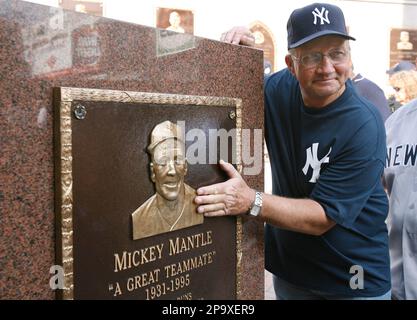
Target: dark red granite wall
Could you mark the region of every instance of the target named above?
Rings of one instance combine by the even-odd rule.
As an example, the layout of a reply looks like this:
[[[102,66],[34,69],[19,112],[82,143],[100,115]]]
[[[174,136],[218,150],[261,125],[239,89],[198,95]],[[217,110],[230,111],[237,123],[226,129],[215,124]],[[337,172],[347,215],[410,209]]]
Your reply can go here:
[[[54,217],[52,87],[66,86],[194,95],[236,97],[243,100],[243,128],[263,128],[263,79],[262,52],[200,38],[179,36],[165,39],[161,47],[157,29],[117,21],[14,0],[0,0],[0,299],[54,299],[54,293],[49,287],[49,269],[55,262]],[[243,264],[242,299],[264,299],[263,225],[252,221],[245,221],[243,227]],[[258,189],[263,189],[263,174],[246,178],[250,185]],[[183,52],[171,53],[179,48]]]

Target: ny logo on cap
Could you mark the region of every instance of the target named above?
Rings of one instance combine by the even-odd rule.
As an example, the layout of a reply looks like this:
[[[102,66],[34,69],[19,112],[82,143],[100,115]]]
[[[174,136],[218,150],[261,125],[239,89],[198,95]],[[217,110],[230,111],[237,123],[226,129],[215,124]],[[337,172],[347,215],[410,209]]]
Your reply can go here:
[[[320,12],[316,7],[312,13],[314,17],[314,25],[318,24],[317,23],[317,18],[321,19],[320,20],[320,24],[323,25],[325,21],[326,22],[329,24],[330,24],[330,20],[328,19],[328,15],[329,11],[323,7],[322,7]],[[325,18],[324,16],[325,14]]]

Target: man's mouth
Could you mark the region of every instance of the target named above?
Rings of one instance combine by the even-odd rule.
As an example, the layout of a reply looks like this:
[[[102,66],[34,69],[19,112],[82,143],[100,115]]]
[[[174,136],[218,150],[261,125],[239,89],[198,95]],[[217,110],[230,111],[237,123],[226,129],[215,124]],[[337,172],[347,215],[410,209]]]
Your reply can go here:
[[[336,79],[332,78],[328,78],[330,79],[317,79],[313,82],[325,83],[330,82]]]
[[[176,188],[178,184],[178,182],[174,181],[176,182],[167,182],[162,185],[166,186],[168,188]]]

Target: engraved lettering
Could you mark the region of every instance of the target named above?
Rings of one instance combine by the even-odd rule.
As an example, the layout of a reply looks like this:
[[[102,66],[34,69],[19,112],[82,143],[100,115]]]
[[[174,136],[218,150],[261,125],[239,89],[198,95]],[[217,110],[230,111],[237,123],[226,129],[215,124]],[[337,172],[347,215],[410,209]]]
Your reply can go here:
[[[169,254],[170,256],[174,255],[191,250],[192,249],[206,246],[212,244],[213,240],[212,239],[212,231],[208,231],[205,233],[201,233],[186,237],[181,238],[179,237],[175,238],[175,240],[171,239],[169,241]]]
[[[128,291],[132,291],[158,282],[159,280],[160,269],[157,269],[150,271],[134,277],[128,278],[126,285]]]
[[[164,244],[163,243],[152,246],[131,252],[123,251],[123,254],[114,253],[114,272],[117,272],[148,263],[162,258],[162,252]]]

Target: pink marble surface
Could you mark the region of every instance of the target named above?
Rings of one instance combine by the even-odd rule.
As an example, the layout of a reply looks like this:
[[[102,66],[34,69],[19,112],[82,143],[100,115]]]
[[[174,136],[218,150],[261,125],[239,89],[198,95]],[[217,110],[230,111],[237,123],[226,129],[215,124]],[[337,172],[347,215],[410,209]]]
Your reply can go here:
[[[263,128],[263,79],[262,52],[196,37],[173,37],[160,41],[157,29],[117,21],[14,0],[0,0],[0,222],[0,299],[52,299],[56,296],[49,286],[49,268],[55,264],[55,256],[53,166],[53,130],[52,87],[64,86],[215,96],[237,97],[243,99],[243,128]],[[250,220],[244,222],[242,299],[264,299],[263,225]],[[250,185],[258,189],[263,190],[263,174],[246,178]]]

